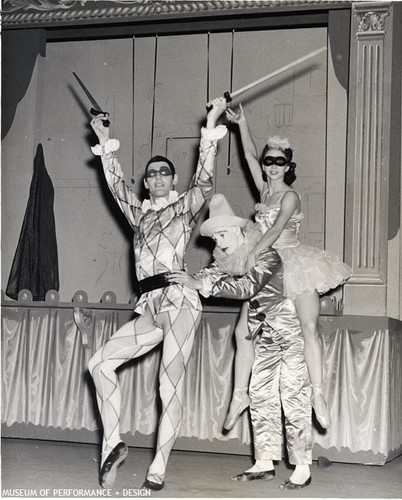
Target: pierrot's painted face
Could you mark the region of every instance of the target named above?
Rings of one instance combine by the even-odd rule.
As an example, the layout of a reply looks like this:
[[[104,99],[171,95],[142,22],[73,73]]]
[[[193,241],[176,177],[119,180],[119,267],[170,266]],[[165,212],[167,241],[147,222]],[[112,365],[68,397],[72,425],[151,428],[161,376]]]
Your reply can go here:
[[[223,228],[218,228],[213,231],[211,237],[215,242],[217,247],[227,255],[232,255],[236,250],[244,241],[244,235],[239,227],[227,227]]]

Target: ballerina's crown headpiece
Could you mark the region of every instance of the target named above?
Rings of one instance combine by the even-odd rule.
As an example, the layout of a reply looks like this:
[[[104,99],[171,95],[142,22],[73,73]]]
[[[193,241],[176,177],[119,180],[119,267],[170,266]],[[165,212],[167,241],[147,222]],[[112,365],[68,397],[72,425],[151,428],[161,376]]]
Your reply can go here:
[[[275,136],[268,138],[267,146],[271,149],[276,149],[284,151],[284,150],[289,149],[290,149],[290,144],[288,139],[286,138],[281,139],[279,136]]]

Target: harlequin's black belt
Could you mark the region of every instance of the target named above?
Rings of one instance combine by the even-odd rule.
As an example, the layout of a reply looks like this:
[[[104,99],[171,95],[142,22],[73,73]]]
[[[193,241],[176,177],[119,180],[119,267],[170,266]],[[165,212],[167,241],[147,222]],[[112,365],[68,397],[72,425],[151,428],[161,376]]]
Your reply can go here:
[[[174,284],[167,280],[170,272],[166,272],[164,273],[158,274],[144,279],[137,282],[136,289],[137,293],[142,294],[154,290],[174,285]]]

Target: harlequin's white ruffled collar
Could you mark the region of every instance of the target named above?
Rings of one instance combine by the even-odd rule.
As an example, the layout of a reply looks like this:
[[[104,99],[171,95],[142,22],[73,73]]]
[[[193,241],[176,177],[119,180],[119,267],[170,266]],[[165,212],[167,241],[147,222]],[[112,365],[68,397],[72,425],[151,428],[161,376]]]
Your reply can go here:
[[[151,201],[148,199],[144,200],[141,207],[142,208],[142,212],[145,213],[151,210],[157,211],[162,209],[171,204],[177,201],[178,197],[178,192],[173,190],[169,192],[168,199],[164,198],[158,198],[156,199],[154,204],[151,204]]]

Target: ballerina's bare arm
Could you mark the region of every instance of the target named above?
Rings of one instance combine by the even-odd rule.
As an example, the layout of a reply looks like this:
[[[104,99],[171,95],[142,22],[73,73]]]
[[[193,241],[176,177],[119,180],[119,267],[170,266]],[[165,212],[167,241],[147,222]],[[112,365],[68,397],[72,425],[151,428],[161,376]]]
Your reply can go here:
[[[257,150],[254,142],[252,138],[242,105],[239,103],[239,110],[236,112],[229,108],[226,111],[226,116],[232,123],[236,123],[239,127],[243,148],[246,160],[256,186],[260,193],[264,187],[264,182],[261,175],[261,166],[257,154]]]

